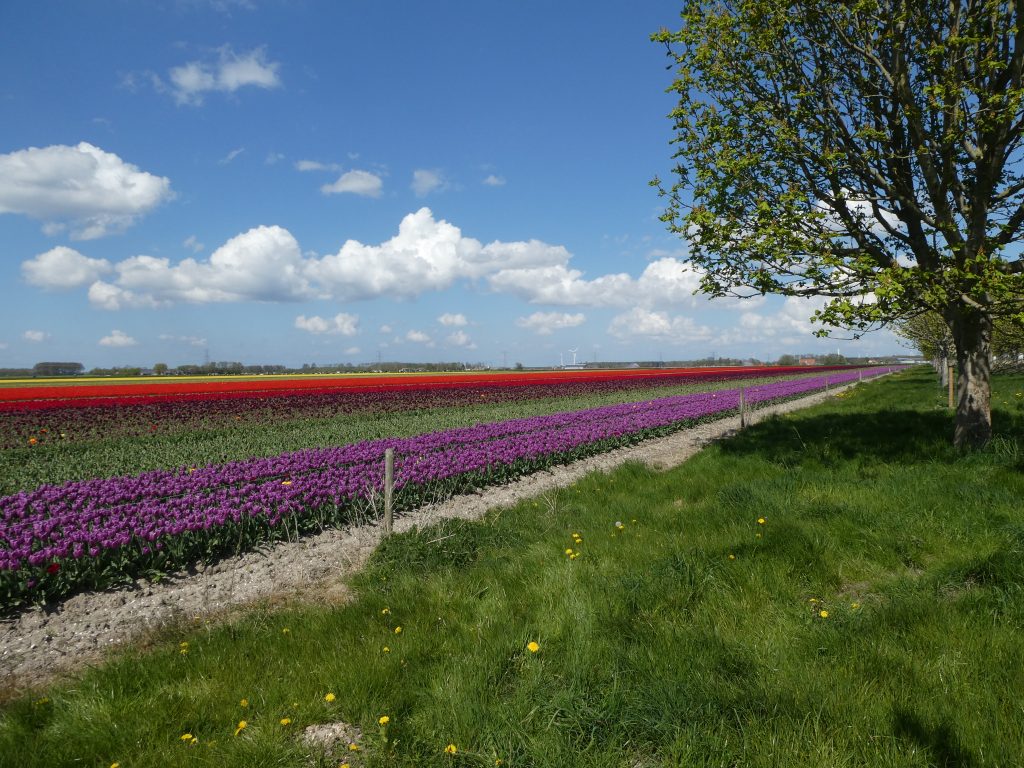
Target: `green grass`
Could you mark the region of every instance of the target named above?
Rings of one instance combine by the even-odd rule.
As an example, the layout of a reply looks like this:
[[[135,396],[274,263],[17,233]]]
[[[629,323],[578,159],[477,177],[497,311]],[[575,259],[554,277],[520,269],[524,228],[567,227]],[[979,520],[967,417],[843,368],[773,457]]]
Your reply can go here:
[[[0,709],[0,766],[338,765],[343,759],[313,759],[293,735],[305,725],[342,720],[364,728],[352,766],[552,766],[1018,766],[1024,763],[1024,416],[1021,377],[996,380],[996,441],[985,451],[962,455],[949,448],[952,420],[931,377],[916,372],[868,384],[814,409],[760,424],[663,474],[634,464],[492,514],[477,523],[453,521],[391,537],[352,584],[355,599],[347,605],[261,606],[226,624],[184,623],[66,684],[14,698]],[[385,743],[377,717],[389,715]],[[238,737],[231,735],[241,718],[249,725]],[[183,732],[198,738],[194,747],[179,740]]]

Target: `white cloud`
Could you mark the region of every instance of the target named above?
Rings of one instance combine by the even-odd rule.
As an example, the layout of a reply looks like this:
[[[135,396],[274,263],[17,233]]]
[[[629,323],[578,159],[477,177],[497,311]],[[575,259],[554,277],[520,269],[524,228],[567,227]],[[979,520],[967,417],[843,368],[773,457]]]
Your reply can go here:
[[[72,239],[87,240],[122,231],[151,209],[173,197],[169,178],[152,175],[85,141],[75,146],[55,145],[43,148],[32,147],[0,156],[0,213],[22,214],[44,222],[44,231],[55,233],[70,223]]]
[[[265,165],[274,165],[281,161],[285,159],[286,156],[282,153],[271,152],[267,154],[264,160]]]
[[[226,165],[230,163],[245,151],[245,147],[241,147],[235,149],[231,151],[224,157],[219,161],[218,161],[220,165]]]
[[[343,354],[350,355],[356,355],[360,354],[361,350],[358,346],[353,346],[345,349]]]
[[[506,184],[506,178],[492,174],[491,174],[484,178],[482,182],[485,185],[494,187],[503,186]]]
[[[179,336],[168,334],[161,334],[159,337],[160,340],[184,343],[196,347],[203,347],[207,345],[207,339],[205,338],[193,336]]]
[[[551,335],[553,331],[568,328],[577,327],[585,322],[585,315],[581,313],[574,314],[551,312],[536,312],[527,317],[521,317],[516,320],[516,325],[522,328],[534,331],[539,335]]]
[[[705,341],[712,338],[715,332],[707,326],[698,325],[690,318],[679,316],[671,316],[665,312],[652,311],[640,307],[636,307],[613,318],[608,330],[610,334],[624,340],[628,340],[642,337],[682,343],[697,341]]]
[[[568,306],[595,306],[604,307],[667,304],[671,305],[694,304],[693,291],[699,286],[699,275],[683,262],[673,258],[661,258],[649,264],[638,279],[624,273],[606,275],[590,280],[584,279],[582,272],[561,264],[532,268],[516,268],[502,269],[488,278],[489,286],[497,292],[513,294],[532,303]]]
[[[429,335],[417,330],[409,330],[406,335],[406,340],[417,343],[430,344],[432,341]]]
[[[185,248],[189,249],[197,253],[202,251],[205,247],[204,243],[199,242],[195,235],[190,235],[182,244]]]
[[[318,316],[313,316],[308,318],[303,315],[296,317],[294,324],[296,328],[315,334],[328,334],[348,336],[354,336],[358,331],[358,317],[345,313],[339,313],[335,317],[326,319]]]
[[[442,191],[450,186],[439,171],[422,169],[418,169],[413,171],[413,179],[410,186],[416,196],[423,197],[435,191]]]
[[[442,325],[450,327],[462,327],[468,324],[467,318],[461,313],[458,314],[444,313],[436,319]]]
[[[380,197],[383,183],[381,177],[370,172],[361,170],[351,170],[341,175],[335,182],[321,186],[321,192],[326,195],[333,194],[350,193],[370,197]]]
[[[175,98],[179,104],[201,104],[205,94],[212,91],[232,93],[245,86],[253,86],[263,88],[277,88],[281,83],[278,73],[280,63],[267,61],[265,49],[257,48],[247,53],[237,54],[228,46],[222,46],[217,62],[193,61],[171,69],[169,75],[174,91]]]
[[[449,345],[469,349],[476,349],[477,345],[472,340],[464,331],[459,330],[446,337],[446,341]]]
[[[294,165],[295,169],[301,172],[318,171],[333,171],[337,172],[342,170],[341,166],[335,163],[325,163],[317,161],[307,160],[299,160]]]
[[[45,289],[64,290],[86,286],[97,280],[101,275],[111,272],[113,268],[108,260],[102,259],[91,259],[73,249],[63,246],[58,246],[22,263],[21,269],[23,277],[29,284]]]
[[[26,330],[22,336],[24,340],[35,343],[43,342],[50,337],[49,333],[39,330]]]
[[[98,343],[102,346],[123,348],[124,347],[135,346],[139,343],[135,339],[119,330],[114,329],[109,336],[100,339]]]
[[[390,334],[393,330],[391,326],[386,324],[380,326],[379,333],[384,334]]]
[[[128,258],[115,266],[118,276],[116,284],[98,281],[90,287],[89,298],[94,305],[107,309],[162,306],[177,302],[206,303],[249,301],[287,301],[314,298],[315,293],[303,274],[306,263],[295,240],[287,230],[276,226],[260,226],[234,237],[215,251],[204,262],[189,258],[173,266],[168,259],[142,255]]]

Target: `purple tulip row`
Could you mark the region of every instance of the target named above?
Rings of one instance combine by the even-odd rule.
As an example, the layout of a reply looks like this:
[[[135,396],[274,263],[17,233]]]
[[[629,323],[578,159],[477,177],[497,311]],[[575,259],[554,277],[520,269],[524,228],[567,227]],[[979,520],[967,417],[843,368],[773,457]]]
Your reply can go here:
[[[126,549],[144,554],[187,532],[212,532],[253,519],[272,528],[291,518],[325,508],[337,513],[356,499],[365,498],[381,489],[385,449],[395,449],[397,490],[545,461],[553,463],[585,448],[669,428],[739,408],[738,388],[473,426],[405,438],[391,438],[204,467],[153,471],[135,476],[78,481],[0,497],[0,571],[16,571],[26,566],[37,569],[68,559],[95,558],[112,551]],[[889,370],[868,369],[747,387],[747,404],[780,399],[823,388],[826,382],[840,384]]]

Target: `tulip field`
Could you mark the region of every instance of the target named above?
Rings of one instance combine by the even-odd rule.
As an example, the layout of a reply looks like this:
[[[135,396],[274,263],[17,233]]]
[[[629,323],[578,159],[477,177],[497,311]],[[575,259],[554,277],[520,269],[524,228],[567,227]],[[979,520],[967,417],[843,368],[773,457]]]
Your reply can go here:
[[[740,368],[527,374],[283,380],[0,388],[0,457],[6,454],[4,493],[0,498],[0,607],[6,612],[24,605],[165,573],[350,521],[376,501],[382,485],[384,451],[395,450],[396,508],[410,509],[430,499],[506,481],[534,471],[737,412],[741,382],[749,405],[774,402],[881,373],[890,369],[833,370],[794,370]],[[278,430],[281,423],[302,425],[297,433],[325,421],[356,426],[337,441],[314,439],[295,451]],[[195,462],[178,460],[199,442],[236,445],[235,453]],[[474,416],[489,413],[521,414],[512,418],[479,422]],[[77,462],[71,479],[64,479],[62,459]],[[34,467],[35,474],[18,477],[20,465]],[[93,466],[88,462],[92,450],[106,458]],[[157,458],[136,464],[136,454]]]

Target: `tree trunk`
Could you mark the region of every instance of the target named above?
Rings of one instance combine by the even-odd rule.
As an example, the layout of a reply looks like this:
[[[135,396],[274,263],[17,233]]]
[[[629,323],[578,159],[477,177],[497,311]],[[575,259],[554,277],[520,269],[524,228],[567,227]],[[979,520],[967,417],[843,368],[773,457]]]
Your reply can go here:
[[[991,438],[991,355],[992,319],[989,314],[968,308],[958,308],[953,317],[951,325],[956,349],[958,379],[956,383],[956,406],[954,444],[957,448],[972,448],[984,446]]]

